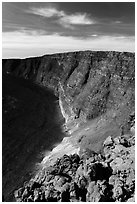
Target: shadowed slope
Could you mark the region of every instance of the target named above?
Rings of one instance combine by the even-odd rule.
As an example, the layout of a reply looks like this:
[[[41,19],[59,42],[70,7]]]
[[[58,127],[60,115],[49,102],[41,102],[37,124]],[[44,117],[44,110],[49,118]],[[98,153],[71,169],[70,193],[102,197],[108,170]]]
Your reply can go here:
[[[83,51],[79,52],[75,52],[47,55],[41,57],[22,59],[3,60],[3,71],[10,73],[16,76],[26,78],[42,85],[42,86],[49,87],[59,96],[61,105],[62,103],[62,109],[66,118],[66,127],[72,133],[79,126],[83,125],[83,123],[88,123],[91,130],[85,132],[82,127],[80,131],[81,142],[81,146],[86,146],[92,149],[93,143],[99,150],[103,140],[110,135],[119,135],[123,130],[126,134],[128,130],[128,122],[130,115],[134,110],[135,68],[135,54],[126,52],[115,52],[107,51],[109,52],[97,51]],[[87,137],[82,137],[82,133]],[[96,121],[100,121],[98,125]]]
[[[42,159],[42,155],[43,151],[51,149],[52,145],[62,140],[63,135],[60,128],[63,121],[61,114],[59,116],[59,113],[56,101],[57,99],[52,92],[44,88],[39,87],[31,82],[24,79],[19,79],[9,75],[4,74],[3,77],[3,138],[2,143],[3,147],[2,151],[3,155],[3,191],[4,197],[6,201],[11,201],[14,190],[20,186],[24,181],[31,177],[32,170],[34,170],[34,164]]]

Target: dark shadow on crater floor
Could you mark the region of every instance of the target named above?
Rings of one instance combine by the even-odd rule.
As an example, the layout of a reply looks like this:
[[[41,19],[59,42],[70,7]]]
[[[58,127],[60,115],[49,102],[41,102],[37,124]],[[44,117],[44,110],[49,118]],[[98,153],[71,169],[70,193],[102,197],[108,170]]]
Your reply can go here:
[[[53,145],[58,142],[61,141],[64,136],[61,130],[61,124],[63,123],[63,119],[58,106],[57,99],[53,93],[45,88],[40,87],[30,81],[23,79],[14,77],[10,75],[3,74],[2,90],[2,100],[3,98],[2,107],[3,114],[2,117],[2,174],[3,193],[5,201],[13,201],[13,194],[14,190],[18,188],[27,180],[31,177],[34,172],[32,172],[36,163],[40,162],[42,158],[42,153],[46,150],[50,150]]]

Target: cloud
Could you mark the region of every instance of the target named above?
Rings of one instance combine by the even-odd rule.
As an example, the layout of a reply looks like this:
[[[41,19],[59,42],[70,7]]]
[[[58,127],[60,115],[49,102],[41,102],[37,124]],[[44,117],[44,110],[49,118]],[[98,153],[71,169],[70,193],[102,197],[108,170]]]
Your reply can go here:
[[[89,25],[97,23],[92,19],[89,17],[87,13],[80,13],[68,14],[62,10],[59,10],[53,7],[41,8],[31,7],[33,8],[31,8],[25,12],[30,13],[37,15],[47,18],[55,17],[58,19],[55,21],[64,27],[71,28],[73,28],[72,25]]]
[[[41,16],[49,18],[55,16],[56,16],[60,17],[65,15],[64,11],[60,11],[55,8],[49,8],[51,7],[45,8],[37,8],[33,7],[28,10],[26,12]]]
[[[95,34],[90,35],[93,37],[97,37],[99,35]]]
[[[113,23],[120,24],[123,22],[118,20]]]
[[[34,33],[27,33],[23,32],[19,32],[15,31],[17,32],[4,32],[3,35],[2,40],[3,40],[2,44],[3,50],[2,49],[3,58],[14,57],[22,57],[20,58],[31,56],[37,56],[41,55],[54,53],[59,52],[64,52],[80,50],[104,50],[109,51],[107,50],[116,51],[129,51],[134,52],[135,48],[135,39],[132,35],[132,37],[121,36],[121,38],[119,37],[113,36],[99,36],[101,37],[95,36],[91,36],[91,38],[85,39],[74,38],[74,37],[61,36],[57,34],[49,35],[38,35],[40,34],[36,32]]]
[[[74,13],[76,14],[68,15],[64,15],[60,20],[60,22],[68,24],[77,25],[88,25],[95,24],[95,21],[90,19],[86,13]]]

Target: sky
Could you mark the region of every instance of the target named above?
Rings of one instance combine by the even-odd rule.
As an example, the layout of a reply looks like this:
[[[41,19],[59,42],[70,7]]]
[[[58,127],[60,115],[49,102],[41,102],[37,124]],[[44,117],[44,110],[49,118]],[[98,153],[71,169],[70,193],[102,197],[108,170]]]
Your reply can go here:
[[[83,50],[109,50],[135,52],[135,3],[131,2],[59,2],[51,3],[45,2],[2,2],[2,58],[21,58],[33,56],[37,56],[54,53]]]

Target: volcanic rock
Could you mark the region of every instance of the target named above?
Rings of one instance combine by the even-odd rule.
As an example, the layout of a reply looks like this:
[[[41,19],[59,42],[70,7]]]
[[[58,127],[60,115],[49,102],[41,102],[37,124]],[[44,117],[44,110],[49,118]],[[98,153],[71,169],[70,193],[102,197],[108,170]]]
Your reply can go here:
[[[15,200],[27,202],[34,201],[52,202],[95,201],[127,201],[134,198],[135,180],[135,113],[134,109],[135,93],[135,53],[119,52],[86,51],[84,52],[78,52],[47,55],[41,57],[24,59],[3,59],[3,66],[4,89],[3,99],[4,149],[3,153],[4,157],[4,175],[12,177],[11,170],[15,165],[13,164],[9,166],[9,160],[14,161],[18,164],[22,165],[22,170],[17,168],[15,172],[20,172],[20,179],[13,174],[14,180],[8,185],[5,178],[3,188],[6,195],[6,200],[10,200],[11,192],[15,191],[22,181],[23,184],[25,177],[27,181],[25,185],[15,192]],[[68,139],[69,143],[74,143],[79,151],[75,155],[68,152],[61,156],[54,162],[45,166],[29,181],[31,176],[28,168],[24,177],[23,171],[27,166],[27,159],[21,160],[22,156],[27,154],[33,156],[35,151],[39,151],[39,145],[44,151],[44,143],[51,144],[54,137],[58,139],[64,129],[60,126],[56,112],[58,105],[65,120],[64,126],[67,136],[71,135]],[[10,136],[18,134],[18,141],[23,141],[20,145],[25,144],[20,152],[16,155],[10,153],[10,146],[14,147],[14,140]],[[15,144],[15,149],[20,150],[19,146]],[[17,183],[15,187],[11,187],[14,183]],[[45,133],[49,140],[45,139]],[[51,92],[55,95],[51,97]],[[10,196],[7,194],[9,190]],[[9,142],[7,147],[7,140]]]

